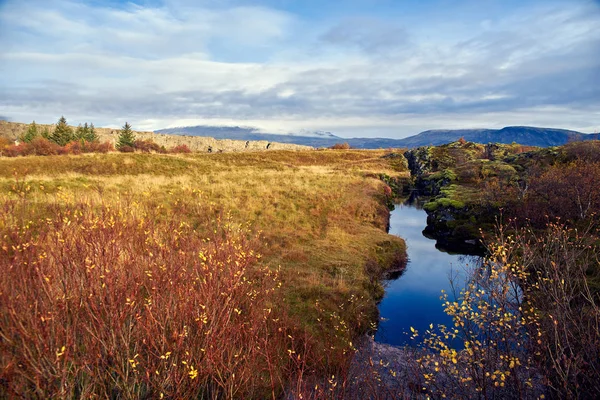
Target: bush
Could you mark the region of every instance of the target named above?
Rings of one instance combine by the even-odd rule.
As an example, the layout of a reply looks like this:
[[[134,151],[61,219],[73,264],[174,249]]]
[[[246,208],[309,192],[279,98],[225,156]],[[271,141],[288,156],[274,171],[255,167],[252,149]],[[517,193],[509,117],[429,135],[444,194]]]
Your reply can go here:
[[[101,143],[97,141],[89,142],[85,141],[82,145],[82,151],[85,153],[108,153],[109,151],[113,151],[115,150],[113,145],[109,142],[105,142]]]
[[[600,309],[597,296],[591,291],[587,281],[590,271],[597,263],[597,243],[593,225],[579,232],[558,224],[549,224],[543,232],[535,231],[529,227],[517,229],[510,235],[501,227],[497,237],[489,247],[489,255],[483,265],[472,268],[467,275],[464,286],[456,299],[450,300],[447,294],[443,294],[445,312],[453,317],[454,327],[441,326],[426,332],[425,345],[428,351],[419,360],[426,390],[437,398],[536,398],[545,393],[557,398],[595,398],[600,391]]]
[[[183,144],[175,146],[172,148],[171,148],[169,152],[172,153],[191,153],[191,151],[187,145]]]
[[[278,273],[259,265],[253,235],[228,221],[216,222],[209,237],[199,234],[183,219],[175,217],[161,223],[152,209],[145,210],[87,204],[50,206],[46,213],[53,217],[35,222],[29,220],[28,209],[16,210],[22,206],[11,201],[0,204],[0,270],[4,271],[0,284],[0,366],[0,398],[73,398],[78,397],[131,398],[262,398],[277,396],[283,391],[287,374],[302,362],[300,342],[294,340],[295,334],[284,325],[285,316],[278,308],[280,302]]]
[[[351,148],[351,146],[346,142],[344,143],[337,143],[330,147],[331,149],[342,150],[347,150]]]
[[[13,141],[8,139],[8,138],[0,136],[0,151],[5,147],[14,143]]]
[[[132,153],[135,151],[134,147],[133,147],[126,145],[121,145],[123,146],[119,146],[118,150],[121,152],[126,153]]]
[[[22,143],[18,145],[13,145],[15,144],[5,146],[2,150],[2,155],[6,156],[7,157],[14,157],[27,155],[27,150],[30,148],[25,144]]]
[[[61,154],[61,148],[58,144],[53,143],[48,140],[41,137],[39,137],[32,140],[28,145],[31,149],[29,154],[44,156],[52,155]]]
[[[62,152],[59,154],[67,154],[78,155],[82,153],[82,143],[79,141],[74,141],[69,143],[62,148]]]
[[[157,153],[165,153],[164,147],[157,144],[153,141],[150,139],[145,140],[137,139],[139,140],[135,140],[132,147],[136,150],[138,150],[144,153],[156,152]]]
[[[550,218],[558,217],[568,220],[576,221],[588,219],[593,215],[600,213],[600,169],[600,162],[577,160],[568,164],[557,164],[535,172],[530,179],[528,192],[525,201],[525,216],[529,218],[538,226],[542,226]],[[523,208],[515,211],[523,214]]]

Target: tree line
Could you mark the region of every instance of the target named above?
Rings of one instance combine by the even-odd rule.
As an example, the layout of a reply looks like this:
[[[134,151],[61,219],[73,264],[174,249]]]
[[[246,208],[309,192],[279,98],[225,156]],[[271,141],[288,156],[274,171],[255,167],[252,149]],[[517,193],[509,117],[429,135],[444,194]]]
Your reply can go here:
[[[81,124],[75,129],[69,126],[65,117],[61,115],[53,132],[49,131],[48,127],[40,128],[34,120],[29,126],[27,130],[18,138],[23,142],[30,143],[35,139],[41,137],[60,146],[64,146],[74,141],[99,142],[99,137],[96,133],[94,124],[86,122],[83,125]],[[119,132],[119,136],[116,147],[118,149],[128,146],[133,148],[136,140],[134,133],[130,124],[127,121]]]
[[[100,138],[93,123],[84,123],[75,128],[69,125],[65,117],[61,116],[52,131],[47,126],[42,128],[34,121],[28,126],[25,132],[18,137],[18,141],[13,145],[6,139],[0,137],[0,155],[11,157],[33,155],[79,154],[84,153],[104,153],[115,150],[128,153],[137,151],[147,153],[153,152],[162,154],[171,153],[191,153],[189,147],[185,145],[178,145],[169,149],[156,143],[150,139],[137,139],[130,123],[126,122],[120,130],[115,144],[108,142],[100,143]]]

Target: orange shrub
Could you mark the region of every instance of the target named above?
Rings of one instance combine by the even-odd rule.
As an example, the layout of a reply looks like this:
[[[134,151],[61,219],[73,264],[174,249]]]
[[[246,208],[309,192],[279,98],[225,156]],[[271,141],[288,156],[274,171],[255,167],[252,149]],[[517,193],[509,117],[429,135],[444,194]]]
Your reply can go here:
[[[70,154],[77,155],[82,153],[82,143],[79,141],[74,141],[67,144],[63,147],[61,153],[59,154]]]
[[[113,145],[109,142],[105,142],[101,143],[99,141],[87,142],[87,141],[83,143],[82,150],[85,153],[106,153],[110,151],[114,151],[115,150]]]
[[[0,137],[0,154],[2,150],[2,149],[7,146],[13,144],[13,141],[9,140],[9,139],[4,137]]]

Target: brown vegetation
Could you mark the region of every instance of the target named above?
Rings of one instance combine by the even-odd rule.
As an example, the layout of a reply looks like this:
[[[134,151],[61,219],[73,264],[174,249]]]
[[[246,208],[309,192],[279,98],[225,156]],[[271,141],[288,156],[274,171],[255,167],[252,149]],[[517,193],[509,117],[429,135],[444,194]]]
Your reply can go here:
[[[423,384],[427,391],[437,397],[460,398],[537,398],[545,394],[557,398],[595,398],[600,391],[600,308],[598,295],[594,294],[588,283],[588,276],[600,263],[597,241],[597,226],[589,224],[586,230],[579,232],[558,223],[551,223],[540,233],[529,228],[515,228],[512,233],[500,227],[499,235],[489,247],[490,253],[483,265],[470,269],[464,288],[452,299],[443,294],[445,310],[454,320],[454,327],[440,326],[425,333],[428,352],[419,360],[424,378]]]
[[[136,398],[145,396],[262,398],[277,396],[289,388],[298,393],[330,393],[330,389],[343,387],[355,336],[369,329],[374,320],[375,300],[381,289],[375,276],[404,255],[403,242],[385,234],[387,186],[377,178],[379,172],[396,177],[407,175],[382,157],[386,152],[329,151],[287,152],[200,155],[120,154],[0,158],[0,266],[6,279],[0,284],[2,345],[0,352],[3,396],[48,397],[89,396]],[[330,384],[321,377],[335,375]]]

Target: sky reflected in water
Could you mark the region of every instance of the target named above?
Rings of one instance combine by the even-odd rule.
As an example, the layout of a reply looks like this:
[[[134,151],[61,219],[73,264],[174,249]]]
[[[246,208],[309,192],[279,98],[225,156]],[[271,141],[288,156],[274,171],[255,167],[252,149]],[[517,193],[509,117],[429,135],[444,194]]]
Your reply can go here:
[[[414,205],[404,204],[397,205],[390,218],[390,233],[404,238],[407,244],[409,261],[405,271],[399,279],[387,281],[386,294],[379,306],[381,320],[375,337],[376,341],[400,346],[409,345],[414,346],[420,341],[411,340],[406,332],[410,332],[410,326],[422,332],[429,329],[430,323],[452,325],[452,320],[443,312],[442,301],[440,300],[441,290],[451,291],[449,279],[451,273],[463,272],[465,264],[476,261],[468,256],[444,253],[435,247],[436,242],[423,236],[422,232],[426,225],[426,211],[418,209]]]

